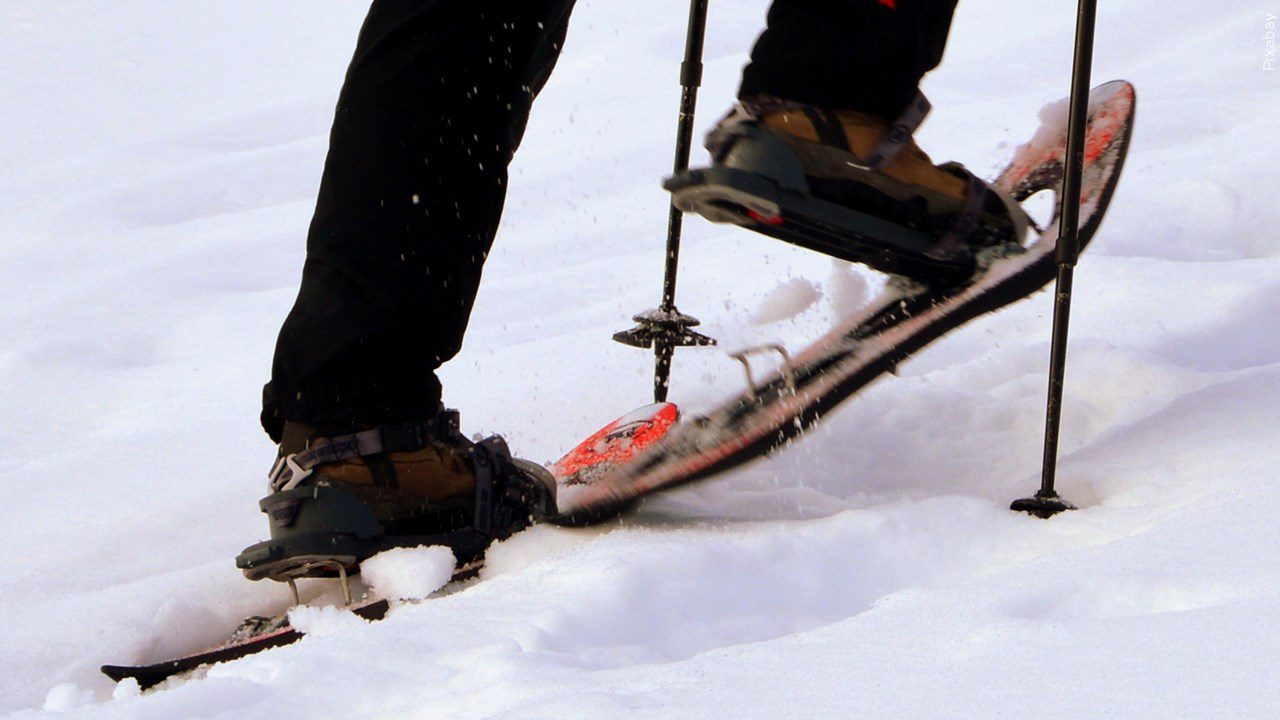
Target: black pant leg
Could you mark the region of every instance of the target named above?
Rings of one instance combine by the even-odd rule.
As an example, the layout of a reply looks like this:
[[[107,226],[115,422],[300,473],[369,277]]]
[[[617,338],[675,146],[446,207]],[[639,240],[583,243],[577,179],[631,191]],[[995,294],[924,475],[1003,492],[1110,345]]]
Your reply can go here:
[[[775,0],[768,13],[768,26],[755,45],[750,63],[744,70],[739,96],[768,95],[829,108],[859,110],[890,120],[897,118],[916,94],[921,77],[940,63],[957,0]]]
[[[574,0],[375,0],[365,21],[339,98],[318,199],[307,242],[307,255],[299,295],[279,334],[270,382],[264,388],[263,426],[277,442],[285,419],[338,429],[357,424],[383,424],[433,414],[442,391],[433,371],[459,351],[485,260],[499,222],[507,180],[506,168],[523,134],[533,97],[544,84],[558,56]]]

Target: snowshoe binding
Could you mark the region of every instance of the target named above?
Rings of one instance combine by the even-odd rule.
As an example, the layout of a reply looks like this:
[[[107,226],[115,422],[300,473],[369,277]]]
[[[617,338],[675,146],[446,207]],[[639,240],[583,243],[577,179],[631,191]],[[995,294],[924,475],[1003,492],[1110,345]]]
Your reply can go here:
[[[460,433],[456,411],[442,411],[431,419],[325,437],[305,425],[286,423],[280,454],[269,475],[270,494],[258,503],[270,522],[270,539],[246,548],[236,559],[237,565],[251,581],[267,578],[290,583],[301,577],[342,577],[358,572],[360,561],[389,548],[437,545],[450,547],[457,561],[457,578],[475,570],[488,546],[555,512],[555,481],[541,465],[513,458],[504,440],[497,435],[474,443]]]
[[[832,110],[767,97],[744,100],[708,135],[706,144],[714,160],[712,167],[682,172],[664,183],[678,209],[699,214],[711,221],[741,225],[781,240],[888,273],[935,285],[958,284],[969,280],[979,268],[985,248],[1017,248],[1026,235],[1031,220],[1012,198],[979,180],[957,163],[935,166],[911,138],[931,106],[919,95],[898,120],[892,123],[864,113]]]

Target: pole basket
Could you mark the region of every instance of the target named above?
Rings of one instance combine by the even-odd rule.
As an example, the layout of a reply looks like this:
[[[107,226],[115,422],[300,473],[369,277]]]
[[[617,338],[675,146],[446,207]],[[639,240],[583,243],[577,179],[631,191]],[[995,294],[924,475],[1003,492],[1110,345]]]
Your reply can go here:
[[[613,339],[620,343],[639,348],[703,346],[713,346],[717,344],[715,339],[692,330],[700,321],[673,308],[667,310],[655,308],[637,314],[632,319],[638,324],[631,329],[613,334]]]

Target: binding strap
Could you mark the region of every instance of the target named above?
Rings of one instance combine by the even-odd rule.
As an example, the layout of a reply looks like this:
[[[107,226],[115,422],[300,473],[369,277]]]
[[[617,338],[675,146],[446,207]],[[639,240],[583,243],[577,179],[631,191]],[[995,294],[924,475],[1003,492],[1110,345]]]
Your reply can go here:
[[[966,183],[964,202],[951,225],[935,245],[926,251],[927,255],[940,259],[949,259],[953,256],[968,254],[964,249],[971,246],[971,238],[978,226],[990,189],[983,181],[958,164],[948,163],[944,168],[962,177]]]
[[[915,131],[921,124],[931,109],[931,104],[922,93],[918,92],[903,112],[890,126],[885,135],[875,147],[866,162],[867,166],[875,170],[880,170],[890,163],[907,144]]]
[[[848,152],[852,152],[848,142],[844,128],[836,114],[828,110],[818,108],[804,104],[802,111],[813,127],[819,139],[823,144],[835,147]]]
[[[397,425],[380,427],[330,438],[326,443],[289,455],[281,455],[273,465],[268,477],[270,492],[280,492],[294,488],[319,465],[378,454],[415,451],[424,447],[434,440],[452,442],[460,438],[457,412],[444,410],[429,420],[413,421]]]
[[[729,112],[706,137],[706,146],[717,162],[721,161],[735,140],[734,129],[741,125],[754,123],[769,113],[787,110],[800,110],[811,123],[821,143],[852,153],[843,125],[835,112],[809,105],[765,95],[744,99]],[[902,113],[889,127],[886,133],[873,149],[865,162],[866,166],[874,170],[883,170],[909,142],[915,131],[923,122],[931,109],[931,104],[922,93],[918,92]]]

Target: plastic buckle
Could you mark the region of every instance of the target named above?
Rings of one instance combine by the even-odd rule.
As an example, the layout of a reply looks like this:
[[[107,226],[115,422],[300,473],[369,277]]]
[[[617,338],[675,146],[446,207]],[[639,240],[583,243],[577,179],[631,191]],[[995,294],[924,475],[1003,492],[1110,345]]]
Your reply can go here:
[[[304,479],[313,473],[313,469],[302,467],[296,462],[297,453],[277,458],[268,476],[269,480],[269,489],[273,492],[283,492],[294,488]],[[281,480],[284,476],[286,470],[290,471],[287,479],[281,485]]]

